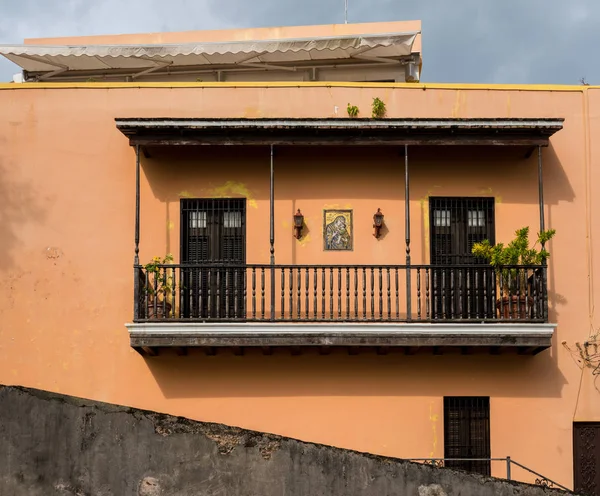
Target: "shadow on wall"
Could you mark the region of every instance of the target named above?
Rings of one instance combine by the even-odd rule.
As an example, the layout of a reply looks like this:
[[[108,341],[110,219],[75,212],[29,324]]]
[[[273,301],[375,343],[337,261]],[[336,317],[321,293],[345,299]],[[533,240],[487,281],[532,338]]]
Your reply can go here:
[[[0,270],[8,270],[14,266],[18,257],[18,249],[20,242],[18,235],[24,224],[33,222],[38,223],[44,220],[46,212],[40,205],[37,197],[28,184],[14,180],[8,172],[17,166],[11,167],[11,164],[0,160]]]
[[[318,355],[316,351],[308,351],[299,356],[290,356],[289,351],[281,350],[270,356],[263,356],[259,350],[247,350],[245,356],[234,356],[231,351],[221,351],[215,356],[207,356],[199,350],[191,349],[186,357],[167,355],[146,359],[146,363],[166,398],[325,396],[391,396],[406,397],[410,396],[477,395],[499,397],[560,397],[565,380],[549,350],[534,357],[517,356],[453,355],[436,356],[430,355],[405,356],[396,352],[382,357],[373,353],[350,356],[340,350],[326,356]]]
[[[404,149],[400,147],[275,147],[275,199],[292,200],[314,199],[327,201],[333,198],[357,199],[381,199],[404,200]],[[438,181],[451,183],[459,188],[470,183],[488,187],[498,184],[511,186],[503,188],[503,202],[519,204],[537,204],[537,150],[526,159],[527,149],[522,147],[504,147],[417,146],[409,148],[409,163],[411,182],[411,199],[416,202],[421,194],[428,191],[429,185]],[[180,191],[187,191],[193,195],[222,184],[226,181],[239,181],[250,185],[256,200],[269,200],[269,187],[270,152],[268,147],[164,147],[150,150],[150,158],[143,158],[142,165],[155,197],[161,202],[178,200]],[[546,197],[546,203],[556,204],[560,201],[573,201],[574,194],[563,168],[552,146],[543,151],[545,182],[552,182],[553,194]]]

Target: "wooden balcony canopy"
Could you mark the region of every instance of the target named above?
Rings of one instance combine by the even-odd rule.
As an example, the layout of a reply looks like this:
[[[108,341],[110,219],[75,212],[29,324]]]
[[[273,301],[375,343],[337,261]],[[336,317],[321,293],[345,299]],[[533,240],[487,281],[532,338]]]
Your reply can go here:
[[[256,119],[152,118],[116,118],[116,126],[127,137],[131,146],[216,145],[374,145],[382,146],[415,145],[488,145],[521,146],[547,146],[551,136],[562,128],[564,119],[550,118],[472,118],[459,119],[449,118],[359,119],[339,118],[287,119],[260,118]]]

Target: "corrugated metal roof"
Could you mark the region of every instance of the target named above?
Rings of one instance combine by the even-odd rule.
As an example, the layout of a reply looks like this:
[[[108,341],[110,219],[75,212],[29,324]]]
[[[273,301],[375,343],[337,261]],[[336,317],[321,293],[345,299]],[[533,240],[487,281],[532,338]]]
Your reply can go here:
[[[303,39],[292,39],[150,45],[82,45],[78,46],[26,45],[0,45],[0,54],[29,72],[102,71],[129,69],[142,71],[166,67],[205,66],[217,65],[224,66],[253,66],[257,64],[287,64],[299,62],[352,59],[364,57],[392,60],[411,55],[413,45],[418,32],[402,33],[373,34]]]

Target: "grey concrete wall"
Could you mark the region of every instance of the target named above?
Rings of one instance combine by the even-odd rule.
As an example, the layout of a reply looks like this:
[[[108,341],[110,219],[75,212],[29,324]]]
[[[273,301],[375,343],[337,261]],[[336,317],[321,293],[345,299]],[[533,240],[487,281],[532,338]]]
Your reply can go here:
[[[159,495],[202,496],[456,496],[539,496],[565,493],[540,488],[384,458],[221,425],[197,422],[155,413],[84,400],[30,389],[0,386],[0,495],[5,496],[49,496],[53,495],[100,496],[155,496]]]

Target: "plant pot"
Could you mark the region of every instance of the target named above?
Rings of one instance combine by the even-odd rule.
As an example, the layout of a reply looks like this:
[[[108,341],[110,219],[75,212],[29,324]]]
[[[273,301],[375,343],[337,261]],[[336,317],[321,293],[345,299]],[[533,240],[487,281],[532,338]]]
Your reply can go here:
[[[161,319],[169,317],[171,313],[172,305],[168,302],[156,302],[156,315],[155,312],[154,301],[149,300],[147,310],[147,318],[152,319]]]
[[[533,306],[533,297],[525,296],[510,295],[512,296],[504,296],[496,301],[496,306],[500,318],[506,320],[527,320],[531,317]]]

